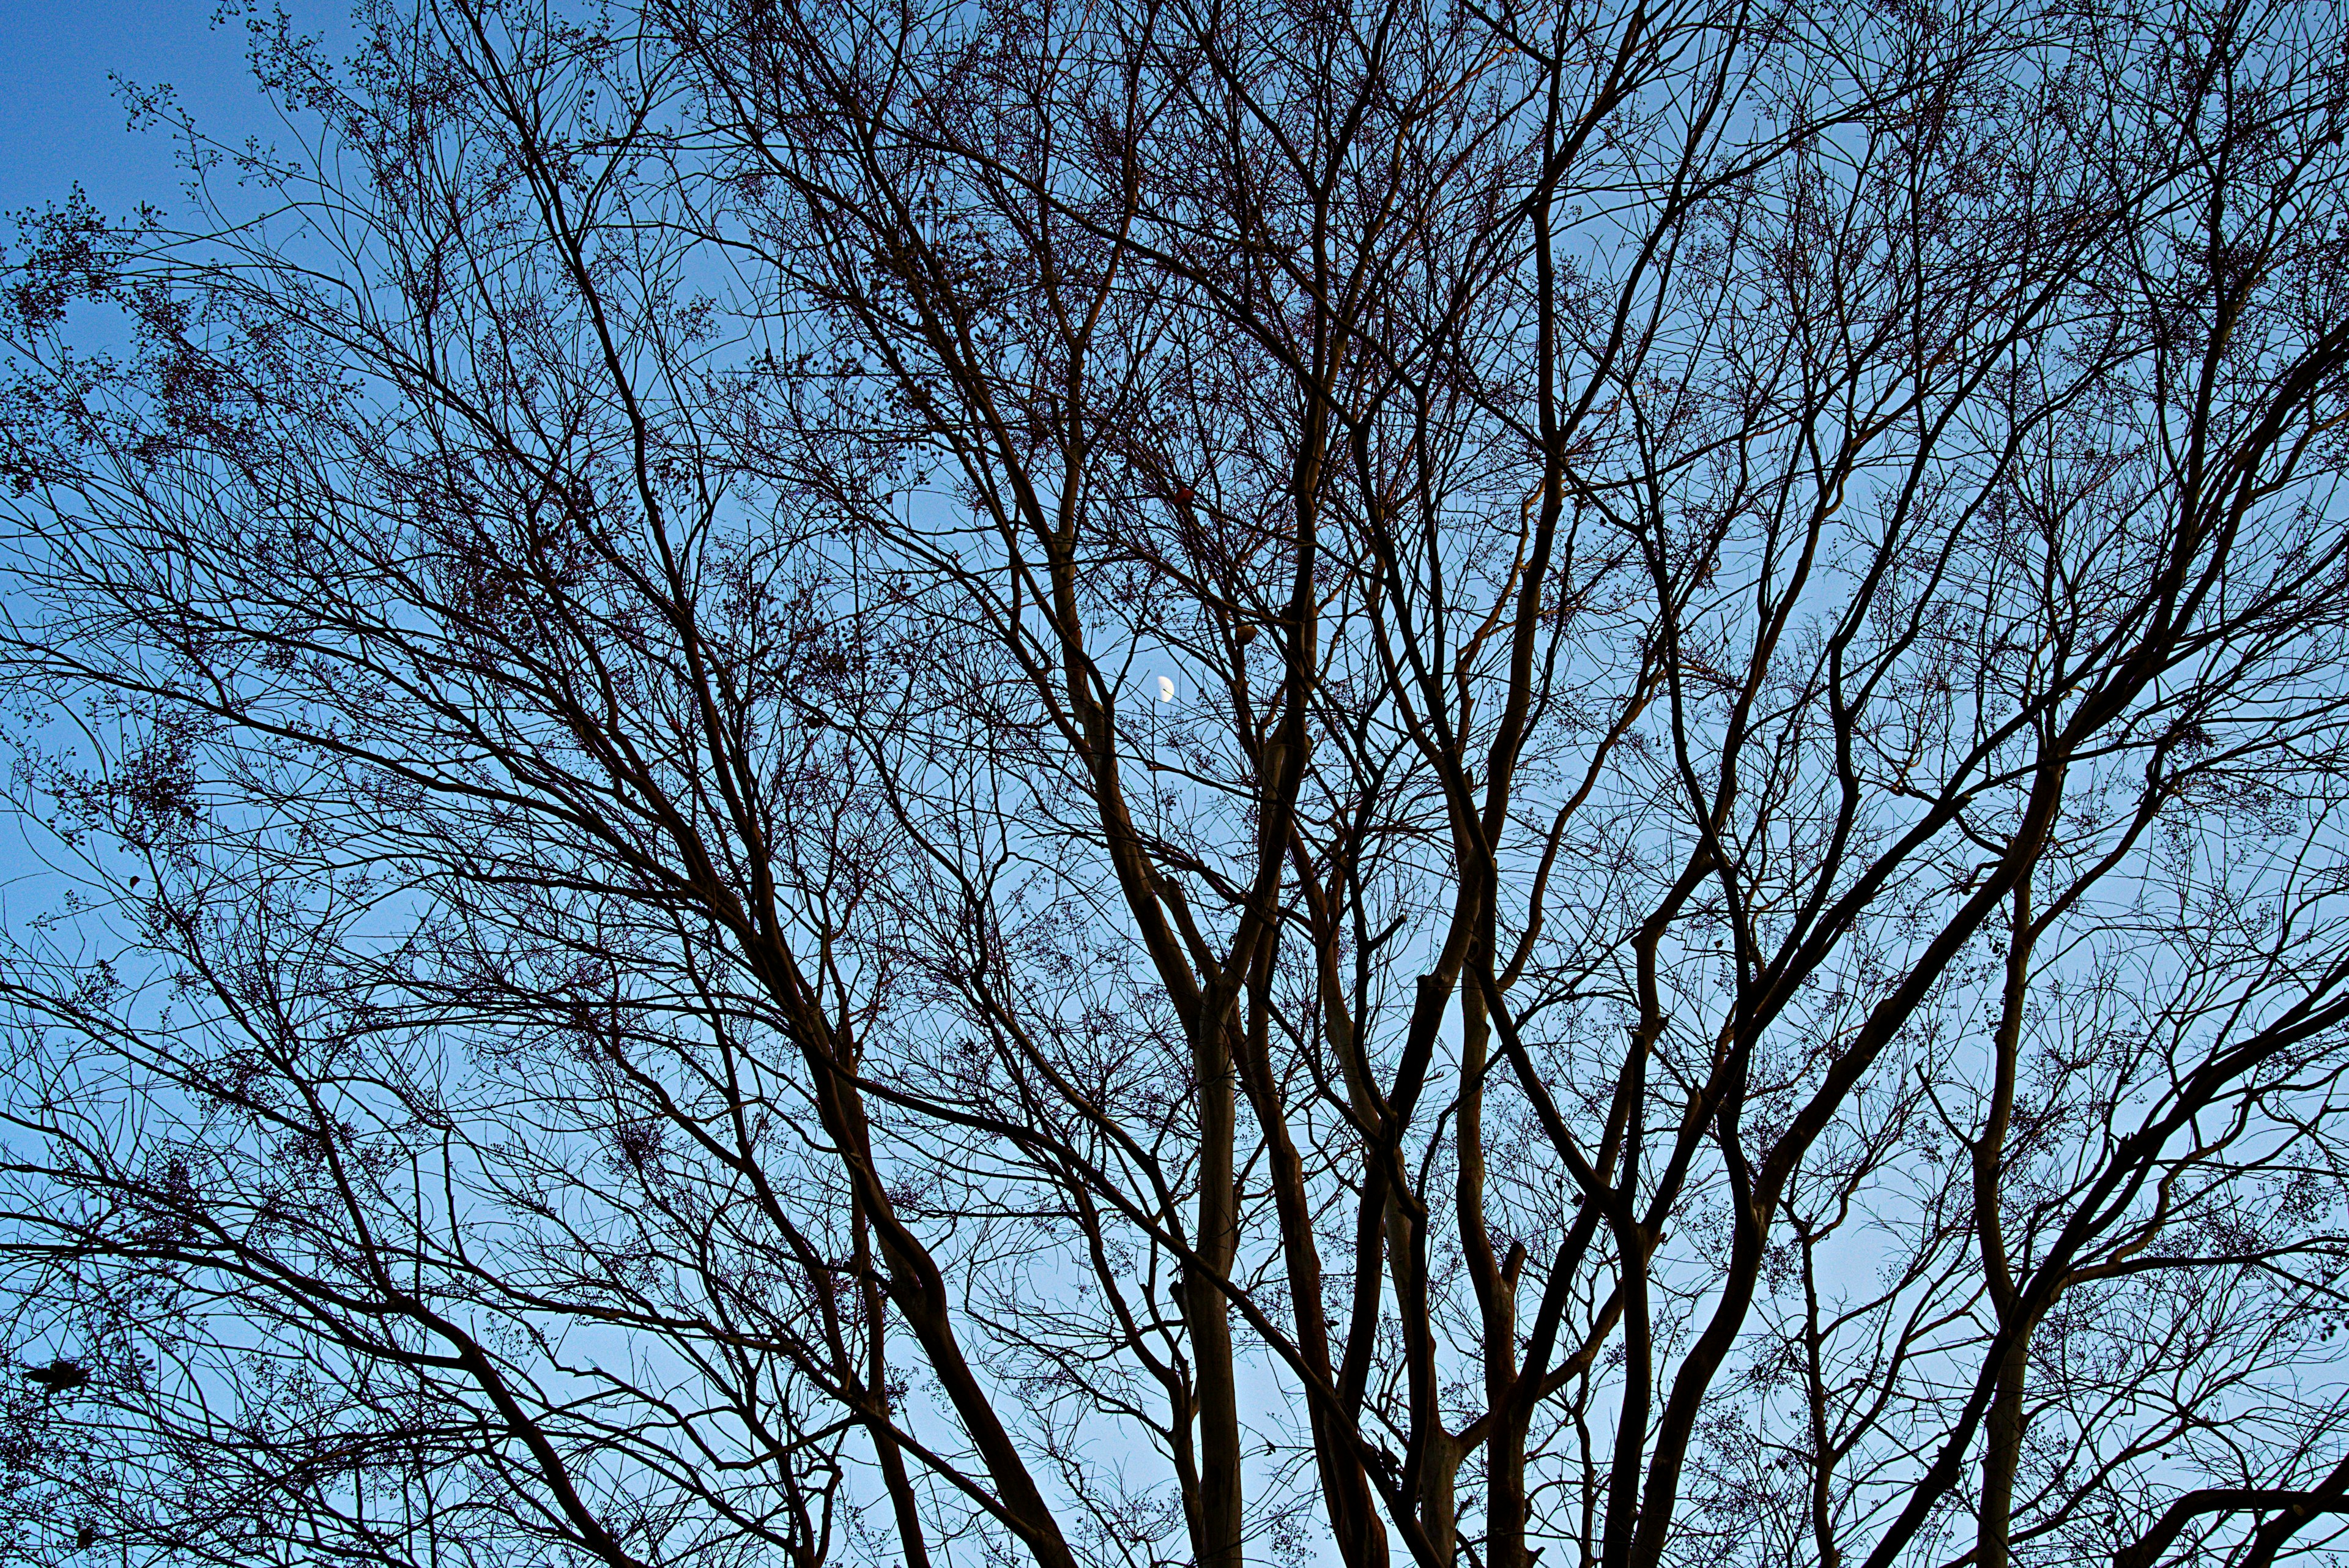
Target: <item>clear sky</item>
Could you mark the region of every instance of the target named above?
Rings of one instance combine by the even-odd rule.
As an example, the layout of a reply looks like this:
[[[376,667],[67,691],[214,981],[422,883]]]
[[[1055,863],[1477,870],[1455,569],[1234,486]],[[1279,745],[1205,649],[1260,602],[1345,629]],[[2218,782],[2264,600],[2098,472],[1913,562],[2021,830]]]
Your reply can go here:
[[[102,212],[119,213],[144,199],[176,208],[180,186],[166,138],[129,132],[111,75],[146,85],[169,82],[202,123],[238,140],[248,134],[272,140],[275,119],[253,89],[245,61],[245,32],[241,17],[213,25],[216,0],[17,0],[0,5],[0,211],[9,214],[59,200],[78,180]],[[343,19],[340,5],[296,0],[287,9],[311,31]],[[15,237],[12,221],[0,234],[0,245]]]

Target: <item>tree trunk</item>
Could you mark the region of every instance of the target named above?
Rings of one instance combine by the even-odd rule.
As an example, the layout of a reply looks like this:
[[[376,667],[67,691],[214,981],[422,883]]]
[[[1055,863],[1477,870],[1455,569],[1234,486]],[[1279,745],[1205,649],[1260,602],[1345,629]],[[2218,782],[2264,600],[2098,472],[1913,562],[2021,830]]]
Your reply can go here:
[[[1201,1020],[1194,1047],[1199,1109],[1200,1155],[1196,1247],[1201,1265],[1185,1269],[1185,1308],[1195,1361],[1199,1431],[1198,1449],[1199,1502],[1193,1551],[1199,1568],[1241,1568],[1243,1505],[1237,1390],[1227,1301],[1210,1272],[1228,1276],[1237,1241],[1234,1183],[1235,1090],[1231,1055],[1222,1020]]]

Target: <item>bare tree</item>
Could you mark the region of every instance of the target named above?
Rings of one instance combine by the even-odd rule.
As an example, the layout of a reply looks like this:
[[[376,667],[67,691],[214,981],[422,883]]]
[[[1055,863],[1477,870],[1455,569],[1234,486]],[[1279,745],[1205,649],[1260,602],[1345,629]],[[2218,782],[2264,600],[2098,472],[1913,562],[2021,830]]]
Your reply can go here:
[[[619,15],[455,0],[365,11],[347,62],[263,16],[254,58],[295,150],[213,147],[160,96],[133,106],[186,140],[194,221],[62,207],[27,218],[6,294],[10,680],[20,817],[43,857],[6,949],[6,1539],[26,1562],[492,1563],[1464,1564],[2269,1563],[2326,1549],[2349,1505],[2343,1070],[2349,1065],[2344,723],[2349,695],[2349,30],[2335,5],[1795,6],[1024,0],[929,11],[851,0],[662,0]]]

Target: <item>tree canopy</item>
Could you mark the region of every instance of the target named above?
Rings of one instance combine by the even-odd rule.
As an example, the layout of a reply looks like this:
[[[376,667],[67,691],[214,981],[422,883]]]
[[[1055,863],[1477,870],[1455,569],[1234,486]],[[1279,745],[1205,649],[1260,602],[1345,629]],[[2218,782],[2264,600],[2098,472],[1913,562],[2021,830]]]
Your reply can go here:
[[[159,93],[131,106],[187,152],[181,200],[125,215],[71,200],[25,218],[0,290],[0,655],[16,819],[42,864],[11,896],[0,980],[0,1556],[42,1564],[686,1568],[823,1564],[1425,1568],[2271,1563],[2328,1551],[2349,1508],[2349,20],[2339,3],[2075,0],[367,0],[342,58],[278,15],[244,17],[281,142],[220,145]]]

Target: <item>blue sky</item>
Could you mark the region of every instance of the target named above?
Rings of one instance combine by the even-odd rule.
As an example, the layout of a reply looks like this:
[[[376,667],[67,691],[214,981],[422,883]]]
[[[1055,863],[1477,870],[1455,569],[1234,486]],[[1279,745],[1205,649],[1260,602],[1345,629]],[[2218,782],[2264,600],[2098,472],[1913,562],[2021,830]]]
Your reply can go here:
[[[170,83],[203,124],[232,134],[270,136],[274,118],[253,89],[244,59],[245,36],[241,21],[212,25],[215,0],[22,0],[0,7],[0,213],[57,202],[78,180],[102,212],[118,213],[145,199],[176,208],[179,184],[165,138],[129,132],[109,75],[145,84]],[[311,30],[341,19],[340,8],[297,2],[287,8]]]

